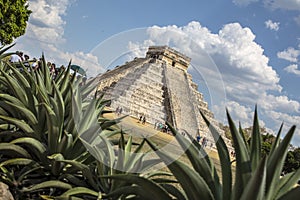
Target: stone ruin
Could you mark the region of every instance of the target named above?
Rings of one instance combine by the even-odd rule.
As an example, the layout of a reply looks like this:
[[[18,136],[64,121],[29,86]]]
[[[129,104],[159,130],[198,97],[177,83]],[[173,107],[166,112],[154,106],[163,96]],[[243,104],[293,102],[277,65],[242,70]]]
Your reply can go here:
[[[199,135],[208,139],[210,145],[215,147],[214,141],[200,113],[200,109],[209,120],[218,130],[227,144],[230,144],[230,140],[225,137],[224,131],[219,128],[219,124],[214,118],[214,114],[208,109],[208,104],[204,99],[202,93],[199,92],[197,84],[193,82],[192,77],[187,71],[191,58],[190,58],[167,46],[150,46],[146,54],[146,58],[136,58],[133,60],[97,76],[99,83],[97,90],[103,94],[106,99],[111,99],[110,107],[114,110],[118,108],[122,108],[122,113],[126,114],[137,119],[141,116],[145,116],[148,123],[153,124],[160,122],[164,123],[167,121],[181,133],[188,133],[194,137]]]

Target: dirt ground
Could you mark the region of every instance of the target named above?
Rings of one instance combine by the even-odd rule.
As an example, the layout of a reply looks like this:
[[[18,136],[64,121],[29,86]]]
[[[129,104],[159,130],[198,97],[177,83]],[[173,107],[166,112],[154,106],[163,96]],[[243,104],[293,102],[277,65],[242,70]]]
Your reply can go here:
[[[123,119],[119,125],[120,129],[121,128],[127,133],[131,135],[136,138],[151,138],[151,140],[163,146],[167,144],[171,146],[173,146],[178,149],[179,145],[174,137],[170,134],[165,133],[158,130],[154,128],[154,125],[148,123],[142,124],[137,118],[133,118],[133,117],[128,116]],[[205,150],[211,158],[215,160],[219,160],[217,151],[213,148],[207,147]],[[103,117],[106,117],[110,119],[114,119],[124,116],[122,115],[117,115],[113,113],[109,113],[111,114],[107,114]]]

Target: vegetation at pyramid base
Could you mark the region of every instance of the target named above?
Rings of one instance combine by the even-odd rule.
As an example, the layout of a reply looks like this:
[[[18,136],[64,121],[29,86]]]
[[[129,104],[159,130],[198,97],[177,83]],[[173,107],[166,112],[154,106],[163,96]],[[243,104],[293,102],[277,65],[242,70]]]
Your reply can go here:
[[[215,140],[220,160],[221,170],[219,174],[214,164],[200,144],[191,137],[187,139],[172,129],[174,135],[189,161],[189,165],[178,160],[171,162],[172,158],[168,152],[164,152],[148,139],[144,139],[137,144],[132,137],[127,135],[115,125],[122,119],[109,120],[102,115],[107,112],[106,107],[107,102],[95,94],[91,96],[92,89],[92,81],[83,86],[80,78],[76,79],[75,75],[70,75],[70,65],[55,78],[51,76],[44,57],[38,70],[23,67],[22,73],[5,59],[7,48],[0,48],[0,181],[7,184],[15,199],[69,199],[73,198],[80,199],[218,199],[290,199],[297,198],[300,193],[300,187],[296,184],[300,177],[300,169],[280,177],[290,142],[295,131],[295,125],[290,129],[284,138],[280,141],[281,128],[272,143],[272,147],[267,155],[263,155],[261,151],[263,146],[256,110],[250,142],[246,141],[241,127],[237,128],[228,113],[228,122],[236,154],[235,171],[232,171],[232,161],[225,143],[217,131],[204,116],[202,116],[209,128]],[[168,172],[159,172],[151,170],[152,166],[159,162],[168,163]],[[161,159],[147,159],[144,152],[150,147]]]
[[[289,146],[289,150],[281,173],[286,174],[295,171],[300,168],[300,148],[298,147],[294,147],[291,143]],[[270,153],[272,146],[276,139],[276,136],[267,132],[266,128],[260,127],[259,130],[261,134],[262,143],[261,146],[262,155],[267,155]],[[251,139],[251,135],[253,131],[253,126],[246,128],[242,128],[242,132],[248,144],[250,144]],[[222,128],[225,132],[226,137],[230,139],[233,142],[229,126],[223,126]]]

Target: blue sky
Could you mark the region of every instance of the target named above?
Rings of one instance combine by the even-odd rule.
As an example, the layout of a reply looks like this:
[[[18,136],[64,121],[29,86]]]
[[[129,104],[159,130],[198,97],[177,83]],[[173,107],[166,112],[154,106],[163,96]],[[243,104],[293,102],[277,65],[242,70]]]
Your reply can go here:
[[[108,1],[100,0],[64,0],[60,1],[48,0],[29,0],[32,13],[25,35],[17,39],[15,49],[21,50],[33,57],[39,57],[43,51],[48,60],[55,62],[58,66],[62,64],[66,65],[71,58],[74,64],[79,64],[88,70],[88,75],[93,76],[110,67],[137,56],[143,58],[148,45],[169,45],[192,58],[192,66],[190,72],[209,103],[217,118],[222,122],[226,106],[236,121],[240,120],[245,127],[251,125],[254,106],[258,104],[261,123],[271,131],[277,131],[282,121],[285,121],[285,131],[293,124],[300,125],[300,95],[299,91],[300,75],[299,59],[300,55],[300,0],[188,0],[184,1],[158,0],[147,1],[135,0],[112,0]],[[294,145],[300,146],[300,133],[299,127],[293,140]]]

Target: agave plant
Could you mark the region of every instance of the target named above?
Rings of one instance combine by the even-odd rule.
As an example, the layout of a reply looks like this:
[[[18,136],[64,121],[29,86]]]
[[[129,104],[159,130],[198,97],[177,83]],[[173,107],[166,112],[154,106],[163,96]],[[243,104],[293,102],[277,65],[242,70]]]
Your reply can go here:
[[[67,69],[59,74],[55,79],[51,76],[43,55],[40,67],[36,72],[31,67],[30,71],[26,71],[24,65],[20,64],[23,68],[22,72],[16,69],[14,65],[2,59],[0,67],[0,130],[0,171],[1,173],[0,180],[8,184],[16,197],[21,199],[32,193],[41,194],[45,193],[58,194],[73,187],[75,179],[81,180],[80,185],[86,180],[86,177],[82,176],[82,172],[75,169],[69,164],[59,161],[68,160],[78,164],[89,164],[96,161],[89,153],[82,142],[80,136],[88,134],[92,134],[96,135],[102,132],[111,133],[119,132],[114,127],[118,120],[110,120],[100,117],[106,112],[105,107],[107,102],[96,96],[89,96],[94,88],[91,87],[92,81],[80,88],[81,79],[76,79],[75,73],[70,76],[70,63]],[[1,58],[4,57],[5,48],[1,53]],[[41,193],[41,188],[48,188]]]
[[[139,154],[143,147],[145,140],[133,150],[134,143],[131,136],[126,141],[123,133],[115,126],[122,118],[111,120],[102,116],[109,111],[105,110],[105,106],[109,101],[91,94],[94,89],[91,81],[80,87],[81,79],[76,79],[75,74],[70,75],[70,62],[67,69],[59,74],[55,79],[51,76],[43,55],[40,67],[36,72],[31,68],[28,72],[20,62],[20,65],[25,69],[21,72],[12,65],[4,60],[0,67],[0,127],[2,131],[0,131],[0,180],[8,184],[16,199],[36,198],[51,199],[81,198],[86,199],[97,199],[101,197],[106,199],[124,196],[120,192],[119,187],[131,187],[133,183],[113,176],[137,176],[157,163],[157,159],[151,160],[143,160],[143,154]],[[108,138],[121,132],[120,139],[116,144]],[[154,177],[158,174],[152,173],[148,177]]]
[[[177,133],[175,129],[171,128],[174,135],[182,148],[186,149],[185,154],[188,158],[191,164],[189,165],[178,160],[171,162],[172,158],[169,154],[158,149],[154,143],[147,139],[146,140],[149,145],[168,166],[169,170],[173,173],[181,187],[175,187],[169,183],[162,185],[154,184],[151,180],[147,179],[131,180],[138,186],[147,191],[156,191],[156,199],[219,199],[264,199],[297,199],[300,194],[300,186],[296,185],[300,178],[300,170],[290,173],[281,178],[281,172],[291,139],[295,131],[295,126],[292,126],[284,138],[280,139],[282,127],[281,126],[269,155],[262,157],[261,152],[261,138],[257,114],[257,109],[255,109],[253,128],[250,144],[248,144],[243,135],[241,126],[237,129],[229,113],[227,112],[228,121],[232,137],[234,142],[233,146],[236,152],[235,169],[235,174],[233,174],[232,163],[228,149],[220,135],[203,114],[202,116],[209,128],[215,140],[221,166],[221,179],[219,176],[213,162],[207,155],[205,151],[198,142],[197,142],[190,136],[189,140]],[[149,199],[146,194],[135,192],[130,192],[141,198]]]
[[[78,187],[78,190],[71,188],[56,198],[84,197],[81,195],[88,195],[95,198],[101,196],[102,199],[117,199],[122,198],[126,199],[126,197],[131,196],[137,192],[141,194],[142,190],[136,190],[135,183],[133,180],[144,180],[153,179],[153,184],[157,184],[163,179],[154,179],[159,176],[169,176],[172,174],[165,172],[154,172],[148,169],[162,161],[156,158],[145,158],[146,153],[143,149],[145,143],[145,139],[140,143],[134,143],[132,136],[128,136],[125,140],[125,133],[121,132],[120,138],[118,142],[105,140],[100,139],[101,143],[97,142],[91,143],[87,143],[86,146],[94,157],[96,158],[97,162],[89,166],[89,171],[88,166],[68,160],[61,161],[69,164],[76,168],[81,170],[88,179],[87,182],[90,187],[88,191],[86,188]],[[99,134],[98,138],[108,137],[108,135]],[[86,190],[84,194],[80,192]]]

